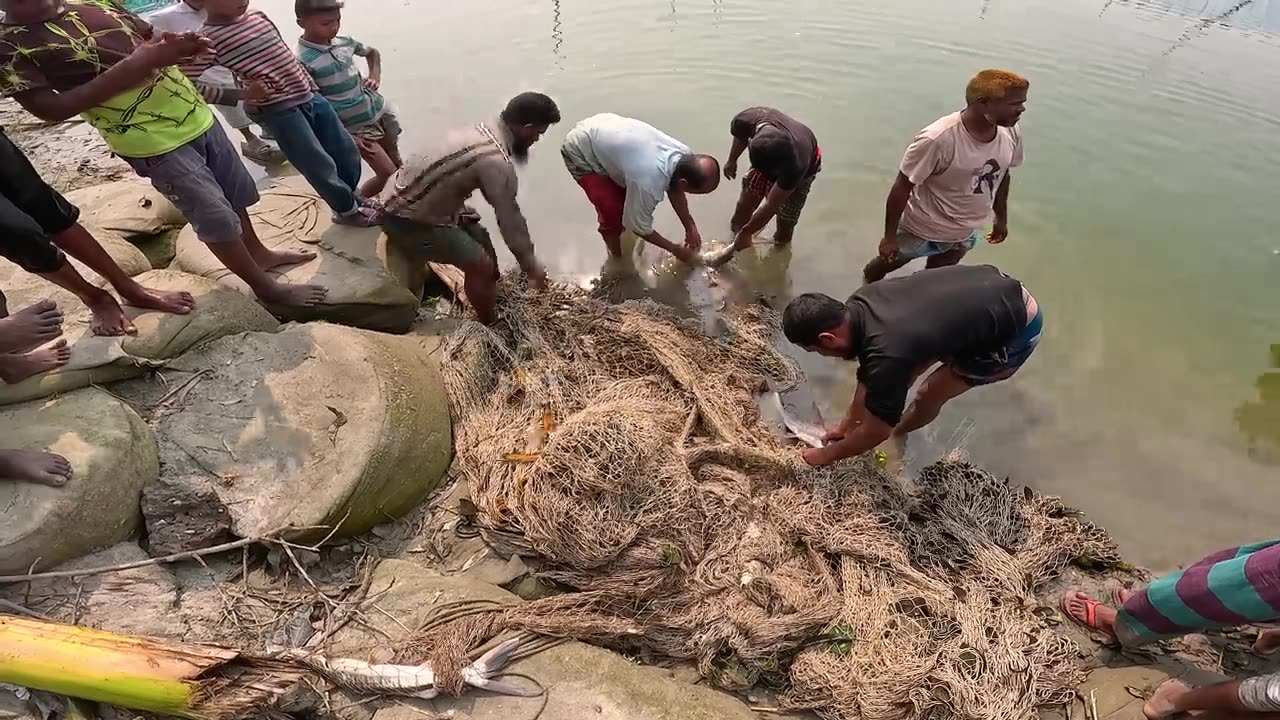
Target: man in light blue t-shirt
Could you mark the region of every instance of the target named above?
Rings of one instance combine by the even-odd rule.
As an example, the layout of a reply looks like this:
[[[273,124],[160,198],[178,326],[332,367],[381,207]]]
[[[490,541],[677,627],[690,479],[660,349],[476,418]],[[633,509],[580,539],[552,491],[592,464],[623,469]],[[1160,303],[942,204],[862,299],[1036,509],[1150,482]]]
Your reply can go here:
[[[570,130],[562,145],[562,155],[567,168],[597,210],[599,230],[611,255],[621,257],[621,234],[625,230],[667,251],[685,263],[694,264],[702,240],[688,207],[687,194],[705,194],[714,191],[719,183],[720,167],[713,155],[693,155],[689,147],[642,121],[605,113],[586,118]],[[684,246],[669,241],[654,228],[654,212],[665,196],[670,199],[672,207],[685,229]]]

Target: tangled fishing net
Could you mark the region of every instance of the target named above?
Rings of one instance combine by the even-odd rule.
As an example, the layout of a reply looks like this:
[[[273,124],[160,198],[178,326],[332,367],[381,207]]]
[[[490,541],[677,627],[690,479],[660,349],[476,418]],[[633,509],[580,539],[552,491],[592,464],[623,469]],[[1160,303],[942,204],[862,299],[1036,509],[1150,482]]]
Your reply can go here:
[[[545,574],[576,592],[463,617],[425,638],[415,653],[446,674],[474,647],[508,630],[572,637],[646,657],[692,660],[716,686],[738,690],[760,683],[779,689],[784,706],[839,720],[906,718],[1033,718],[1039,705],[1067,702],[1079,680],[1073,643],[1053,632],[1038,613],[1033,591],[1075,559],[1105,565],[1120,560],[1108,536],[1051,498],[1020,492],[969,464],[944,460],[925,469],[910,489],[865,458],[812,469],[760,419],[756,398],[766,381],[785,388],[798,381],[797,367],[774,347],[776,314],[759,304],[733,311],[714,335],[667,307],[643,300],[614,305],[561,285],[541,294],[525,294],[508,283],[495,327],[468,324],[447,341],[442,362],[454,407],[457,461],[477,510],[475,523],[497,551],[542,559]]]

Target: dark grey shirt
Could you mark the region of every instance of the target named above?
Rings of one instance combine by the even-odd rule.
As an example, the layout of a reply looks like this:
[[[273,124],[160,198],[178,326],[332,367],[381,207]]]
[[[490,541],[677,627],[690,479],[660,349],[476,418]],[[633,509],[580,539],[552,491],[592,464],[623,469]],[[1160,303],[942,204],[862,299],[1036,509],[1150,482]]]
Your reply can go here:
[[[917,370],[923,365],[945,359],[989,352],[1004,346],[1022,332],[1028,322],[1022,284],[990,265],[972,266],[961,265],[921,271],[906,277],[883,280],[862,287],[847,300],[852,322],[852,349],[859,363],[857,378],[865,388],[865,404],[868,412],[892,426],[901,420],[907,395]]]

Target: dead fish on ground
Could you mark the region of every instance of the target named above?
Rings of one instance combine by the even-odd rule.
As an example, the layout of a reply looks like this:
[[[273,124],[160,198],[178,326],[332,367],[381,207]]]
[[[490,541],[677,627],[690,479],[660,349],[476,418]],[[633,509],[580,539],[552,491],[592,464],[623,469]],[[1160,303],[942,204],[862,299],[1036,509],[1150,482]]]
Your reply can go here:
[[[360,660],[345,658],[332,658],[296,651],[282,653],[281,658],[300,662],[339,686],[352,690],[425,699],[431,699],[439,695],[439,689],[434,686],[434,670],[428,665],[419,666],[372,664]],[[523,697],[539,696],[541,692],[528,690],[512,683],[494,679],[508,663],[512,655],[520,647],[520,641],[513,638],[495,647],[463,670],[463,678],[467,685],[500,694]]]
[[[800,420],[787,411],[782,402],[780,395],[772,391],[767,394],[766,402],[770,404],[786,428],[788,437],[792,437],[813,448],[820,448],[824,446],[823,438],[827,431],[819,425]]]

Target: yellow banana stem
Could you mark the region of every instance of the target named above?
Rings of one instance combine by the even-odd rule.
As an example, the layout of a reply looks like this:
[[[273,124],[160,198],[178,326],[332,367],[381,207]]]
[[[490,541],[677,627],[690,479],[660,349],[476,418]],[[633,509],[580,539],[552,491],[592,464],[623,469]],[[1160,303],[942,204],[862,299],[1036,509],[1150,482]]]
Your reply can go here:
[[[164,640],[126,636],[80,627],[0,615],[0,681],[77,698],[162,714],[199,719],[201,714],[194,704],[200,676],[238,657],[238,653],[221,648],[168,642]]]

